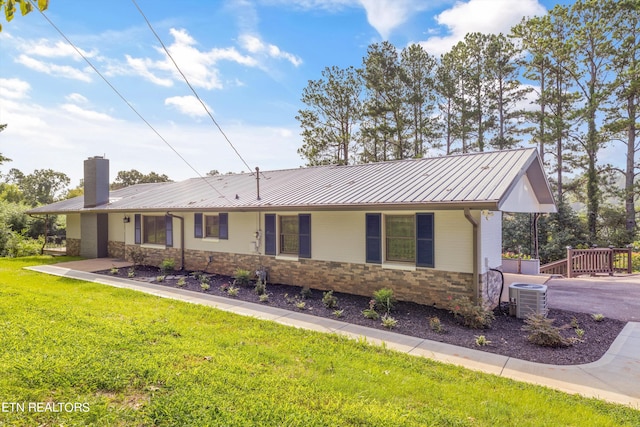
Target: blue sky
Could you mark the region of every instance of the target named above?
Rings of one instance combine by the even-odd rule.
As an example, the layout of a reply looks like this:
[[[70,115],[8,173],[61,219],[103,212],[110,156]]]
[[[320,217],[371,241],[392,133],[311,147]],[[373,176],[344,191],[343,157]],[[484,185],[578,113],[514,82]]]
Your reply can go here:
[[[103,155],[110,159],[111,181],[119,170],[165,173],[173,180],[183,180],[216,169],[223,173],[247,170],[175,69],[132,1],[105,1],[51,0],[46,16],[71,40],[106,78],[173,148],[155,134],[37,11],[3,24],[0,36],[0,122],[9,126],[0,136],[0,153],[14,160],[0,166],[1,174],[14,167],[25,173],[48,168],[68,174],[75,188],[82,176],[82,161],[90,156]],[[506,32],[524,16],[543,14],[557,2],[549,0],[187,0],[181,1],[135,0],[226,135],[250,167],[266,170],[298,167],[305,164],[296,151],[302,144],[299,125],[295,117],[302,107],[300,97],[309,79],[318,79],[326,66],[360,66],[369,44],[388,40],[400,49],[411,43],[420,43],[437,57],[470,32]]]

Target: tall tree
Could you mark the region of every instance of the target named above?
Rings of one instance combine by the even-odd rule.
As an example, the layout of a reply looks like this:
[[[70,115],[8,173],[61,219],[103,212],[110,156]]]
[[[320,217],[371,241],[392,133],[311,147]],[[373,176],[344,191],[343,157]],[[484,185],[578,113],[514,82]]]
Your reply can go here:
[[[378,157],[377,160],[402,159],[409,156],[410,150],[408,142],[408,121],[404,99],[404,83],[407,79],[404,75],[404,70],[400,65],[397,49],[390,43],[386,41],[379,44],[371,44],[367,51],[367,55],[364,59],[363,78],[367,93],[367,100],[365,106],[363,129],[363,143],[380,142],[383,146],[374,150],[382,153],[382,158]],[[372,161],[365,158],[364,161]]]
[[[513,42],[502,34],[491,34],[486,49],[486,75],[488,88],[486,96],[490,101],[490,105],[495,111],[494,115],[496,119],[494,135],[490,142],[491,146],[499,150],[513,148],[521,141],[517,136],[523,132],[518,121],[525,115],[519,104],[524,100],[531,89],[522,85],[519,79],[520,70],[517,62],[523,52]]]
[[[66,174],[49,169],[44,169],[40,170],[36,170],[29,175],[25,175],[16,182],[23,194],[24,200],[29,205],[34,206],[53,203],[61,198],[70,182],[70,180]]]
[[[114,182],[111,185],[111,189],[117,189],[127,187],[133,185],[145,183],[172,182],[166,174],[158,174],[154,172],[150,172],[149,174],[144,174],[134,169],[127,171],[119,171]]]
[[[425,145],[432,146],[438,139],[438,135],[435,115],[436,101],[434,76],[437,63],[436,59],[427,53],[421,45],[413,44],[402,50],[400,64],[404,71],[402,74],[405,93],[404,97],[406,105],[408,121],[408,127],[410,132],[409,143],[412,147],[411,156],[415,158],[423,157],[425,150]]]
[[[628,242],[635,240],[636,222],[635,202],[637,197],[635,181],[638,169],[636,162],[636,156],[638,151],[637,138],[640,131],[640,64],[640,0],[624,0],[607,4],[608,16],[612,18],[614,49],[611,69],[614,73],[612,104],[607,111],[607,122],[605,127],[610,133],[612,139],[619,139],[626,147],[626,160],[624,170],[620,170],[625,177],[623,198],[625,205],[625,227]]]
[[[569,8],[558,5],[549,13],[563,20],[569,27],[571,34],[565,51],[569,57],[568,63],[578,65],[577,69],[572,65],[566,68],[585,103],[578,112],[586,127],[586,132],[580,131],[578,139],[585,153],[587,180],[587,217],[591,242],[595,241],[597,233],[597,220],[601,196],[599,188],[598,163],[598,154],[604,143],[601,131],[601,120],[598,114],[602,110],[603,104],[610,92],[607,74],[612,57],[612,26],[604,5],[612,0],[578,0]]]
[[[362,113],[362,81],[357,70],[353,67],[342,69],[334,66],[325,68],[322,72],[322,79],[309,81],[307,86],[303,91],[302,100],[309,108],[301,110],[296,118],[302,127],[303,146],[298,149],[298,153],[307,160],[308,165],[334,164],[347,165],[355,157],[356,127]]]

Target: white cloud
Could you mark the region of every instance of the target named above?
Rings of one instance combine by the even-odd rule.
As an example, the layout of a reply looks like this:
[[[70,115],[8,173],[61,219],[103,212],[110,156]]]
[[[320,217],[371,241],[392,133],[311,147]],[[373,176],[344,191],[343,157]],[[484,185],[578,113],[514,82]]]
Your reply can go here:
[[[6,78],[0,78],[0,99],[15,99],[13,100],[23,99],[27,98],[27,94],[31,87],[29,83],[23,80],[16,78],[4,79]]]
[[[467,33],[475,32],[488,33],[508,33],[513,26],[521,21],[524,16],[543,15],[547,10],[536,0],[471,0],[464,2],[457,2],[453,7],[442,12],[436,18],[437,22],[442,26],[446,27],[447,34],[443,36],[435,36],[419,43],[430,53],[436,55],[442,54],[450,50],[453,45],[462,40]]]
[[[257,61],[250,56],[242,55],[234,48],[214,48],[208,51],[202,51],[198,49],[196,40],[188,34],[185,29],[173,29],[169,30],[175,41],[166,48],[193,86],[208,89],[219,89],[223,87],[216,64],[223,60],[234,62],[246,66],[253,67],[257,65]],[[158,53],[164,56],[162,60],[155,61],[149,58],[134,58],[126,55],[127,62],[133,72],[158,85],[165,86],[172,86],[174,79],[183,80],[171,59],[166,56],[163,48],[157,48]]]
[[[78,93],[71,93],[65,97],[66,100],[73,103],[80,104],[86,104],[88,103],[88,99],[84,96]]]
[[[260,55],[265,55],[272,58],[279,59],[284,59],[288,61],[292,64],[297,67],[303,63],[302,59],[293,54],[283,51],[278,47],[276,45],[264,43],[259,37],[249,34],[243,34],[239,36],[239,42],[243,48],[253,54]]]
[[[71,58],[75,60],[81,60],[81,57],[73,46],[66,42],[59,41],[52,43],[45,39],[41,39],[36,41],[25,42],[21,49],[27,52],[31,55],[49,58]],[[98,55],[96,51],[86,51],[78,48],[82,55],[88,58]]]
[[[92,80],[89,69],[82,70],[66,65],[60,65],[48,62],[41,61],[32,57],[22,54],[15,61],[33,70],[57,77],[62,77],[74,80],[78,80],[86,82],[91,82]]]
[[[387,39],[393,30],[404,23],[411,15],[424,10],[428,7],[428,3],[423,1],[409,0],[359,0],[366,12],[368,22],[380,35],[383,39]]]
[[[179,111],[184,114],[194,117],[199,117],[206,116],[207,113],[198,99],[194,96],[176,96],[165,99],[164,105],[173,106]],[[212,113],[211,108],[205,103],[207,110]]]
[[[64,104],[60,106],[62,110],[78,118],[95,121],[113,121],[114,119],[110,116],[106,114],[82,108],[74,104]]]

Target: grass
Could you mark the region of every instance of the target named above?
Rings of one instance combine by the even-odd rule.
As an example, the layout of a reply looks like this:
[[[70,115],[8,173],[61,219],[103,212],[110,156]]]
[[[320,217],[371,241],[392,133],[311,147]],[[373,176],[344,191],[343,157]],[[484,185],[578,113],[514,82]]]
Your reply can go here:
[[[0,260],[0,402],[86,403],[89,412],[40,412],[0,411],[0,426],[64,425],[129,426],[247,426],[355,426],[366,425],[389,426],[485,426],[517,424],[521,426],[627,426],[640,425],[640,410],[580,397],[395,352],[342,337],[312,332],[127,290],[22,270],[23,266],[55,262],[48,257]]]

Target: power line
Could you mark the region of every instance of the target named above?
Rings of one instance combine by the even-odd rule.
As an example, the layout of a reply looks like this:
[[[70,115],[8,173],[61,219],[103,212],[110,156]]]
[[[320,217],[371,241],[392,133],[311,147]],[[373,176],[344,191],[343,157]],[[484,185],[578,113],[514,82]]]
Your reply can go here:
[[[47,15],[36,7],[36,8],[40,13],[59,34],[80,56],[96,73],[120,98],[170,149],[192,170],[196,173],[198,177],[204,179],[206,183],[222,197],[228,200],[224,194],[223,194],[199,173],[152,125],[151,125],[124,96],[93,64],[82,52],[55,24]],[[33,5],[34,0],[30,0]]]
[[[135,0],[132,1],[147,24],[149,28],[163,48],[165,52],[172,62],[194,95],[200,103],[212,121],[239,158],[247,168],[252,175],[253,171],[224,132],[196,91],[178,65],[157,33],[148,19]]]

